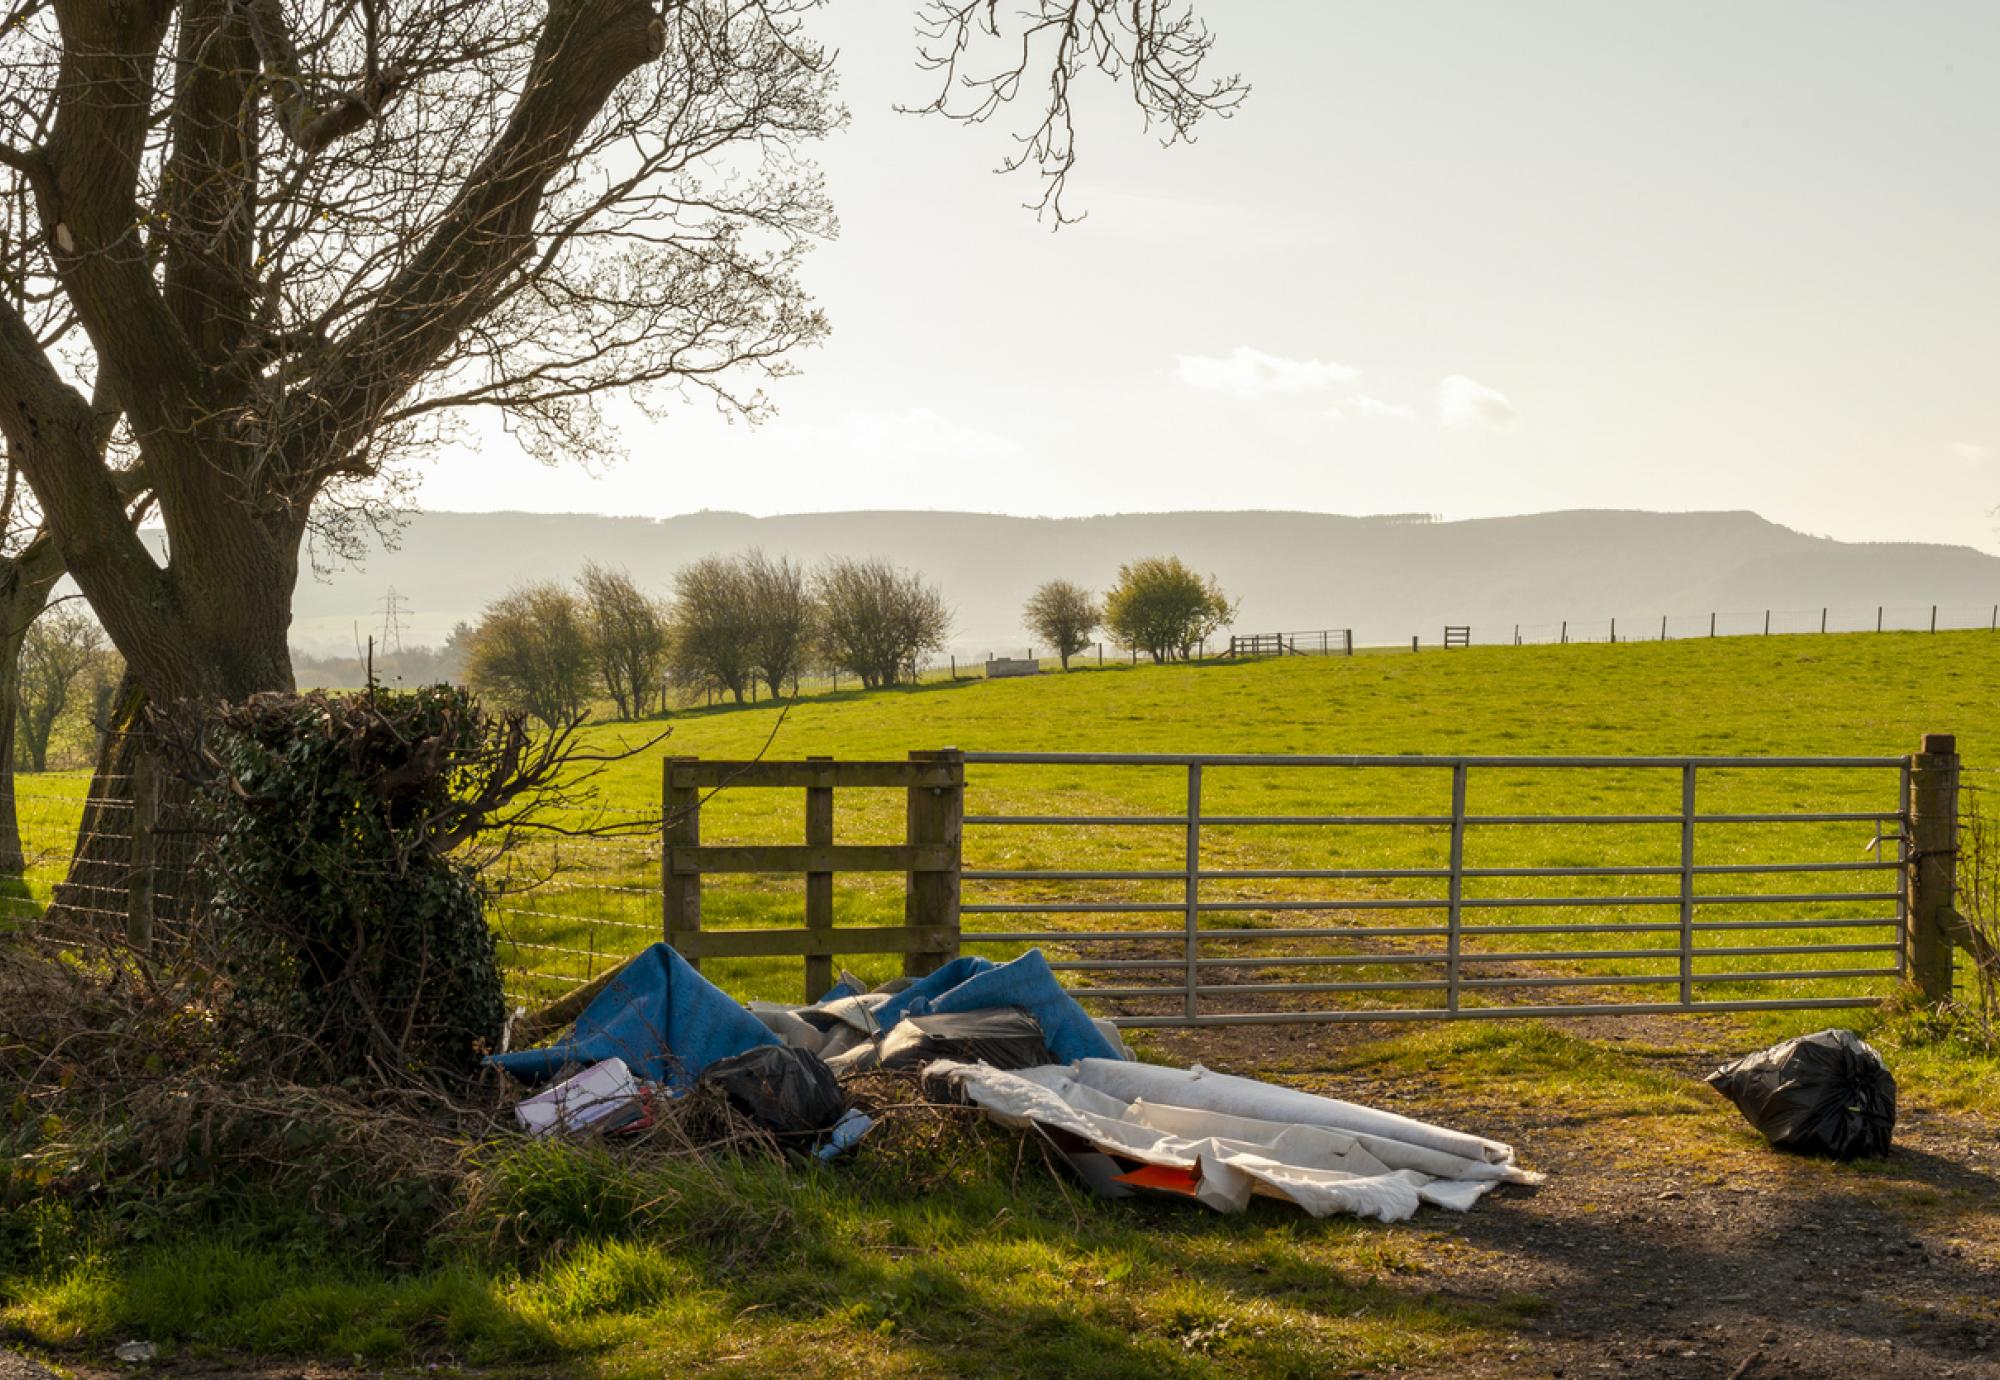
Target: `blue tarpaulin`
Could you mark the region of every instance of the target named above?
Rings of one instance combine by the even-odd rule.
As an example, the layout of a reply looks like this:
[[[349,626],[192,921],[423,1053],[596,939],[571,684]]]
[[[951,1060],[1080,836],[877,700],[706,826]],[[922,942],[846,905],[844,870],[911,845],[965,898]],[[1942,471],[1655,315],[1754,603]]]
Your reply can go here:
[[[996,965],[989,960],[972,956],[959,957],[896,995],[876,1013],[885,1030],[906,1015],[961,1012],[1010,1006],[1024,1008],[1037,1019],[1048,1047],[1058,1062],[1069,1063],[1082,1058],[1118,1059],[1125,1057],[1101,1032],[1074,998],[1061,988],[1040,949],[1032,949],[1008,963]]]
[[[636,957],[581,1013],[569,1036],[552,1046],[497,1055],[489,1061],[528,1081],[545,1081],[567,1064],[591,1064],[616,1055],[640,1076],[683,1091],[714,1061],[757,1046],[782,1043],[762,1021],[702,976],[665,943],[656,943]],[[1020,1006],[1035,1016],[1054,1058],[1066,1064],[1083,1058],[1126,1058],[1094,1024],[1074,998],[1062,990],[1041,951],[1036,948],[1005,964],[969,954],[951,961],[874,1008],[874,1018],[884,1033],[906,1016]]]
[[[780,1040],[749,1011],[694,970],[675,950],[658,942],[634,958],[576,1019],[570,1035],[554,1045],[493,1056],[491,1062],[528,1081],[545,1081],[566,1064],[592,1064],[616,1055],[641,1077],[681,1090],[691,1087],[702,1071],[717,1060],[757,1046],[779,1044]]]

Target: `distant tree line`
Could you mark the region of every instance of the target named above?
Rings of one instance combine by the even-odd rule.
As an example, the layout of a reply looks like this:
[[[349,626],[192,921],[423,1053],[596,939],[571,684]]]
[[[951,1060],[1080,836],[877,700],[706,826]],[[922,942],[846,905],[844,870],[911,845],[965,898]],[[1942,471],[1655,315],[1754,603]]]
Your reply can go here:
[[[649,596],[623,571],[588,563],[574,582],[540,581],[518,586],[486,607],[478,624],[454,636],[465,647],[464,679],[482,694],[552,725],[574,719],[600,699],[609,699],[618,718],[636,718],[716,695],[742,703],[761,687],[777,698],[814,673],[848,673],[868,689],[914,681],[924,657],[942,649],[951,632],[953,612],[939,591],[923,577],[878,559],[833,558],[813,568],[753,550],[744,555],[703,557],[676,571],[669,598]]]

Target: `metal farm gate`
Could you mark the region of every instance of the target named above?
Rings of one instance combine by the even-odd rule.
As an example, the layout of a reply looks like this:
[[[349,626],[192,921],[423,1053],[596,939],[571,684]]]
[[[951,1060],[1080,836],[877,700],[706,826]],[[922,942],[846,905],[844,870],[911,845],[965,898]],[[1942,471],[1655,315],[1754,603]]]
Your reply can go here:
[[[802,958],[809,1001],[830,983],[839,954],[900,954],[905,973],[924,973],[962,951],[1004,960],[1039,946],[1071,990],[1125,1026],[1601,1015],[1865,1007],[1909,982],[1932,1001],[1951,995],[1958,757],[1949,735],[1933,735],[1910,757],[1602,756],[1366,756],[932,751],[896,761],[737,762],[669,759],[661,853],[665,939],[688,957],[737,963],[732,981],[792,986],[779,970]],[[773,787],[805,793],[803,844],[711,843],[701,829],[709,793]],[[804,874],[804,921],[721,930],[704,926],[703,875],[712,873]],[[862,792],[847,818],[888,834],[890,842],[835,843],[835,793]],[[836,873],[873,892],[874,901],[835,904]],[[866,914],[903,923],[854,923]]]
[[[1905,828],[1915,757],[1284,756],[1185,754],[970,753],[961,942],[967,949],[1042,944],[1077,994],[1107,1002],[1124,1026],[1699,1012],[1873,1005],[1908,968],[1910,832]],[[1180,808],[1158,813],[980,813],[987,794],[1017,795],[1004,776],[1037,769],[1067,776],[1148,771],[1174,778]],[[1362,774],[1396,779],[1379,797],[1436,802],[1407,812],[1248,811],[1212,801],[1220,778],[1300,776]],[[1482,784],[1504,779],[1503,797],[1546,797],[1528,778],[1575,779],[1616,776],[1628,795],[1669,795],[1668,808],[1573,810],[1482,805]],[[1218,841],[1247,834],[1286,835],[1306,865],[1232,865]],[[1042,860],[1127,853],[1123,836],[1167,836],[1143,865],[1038,865]],[[977,858],[1018,851],[996,838],[1015,831],[1036,837],[1036,865],[988,866]],[[1315,848],[1313,833],[1340,835],[1340,846]],[[1434,855],[1400,866],[1410,852]]]

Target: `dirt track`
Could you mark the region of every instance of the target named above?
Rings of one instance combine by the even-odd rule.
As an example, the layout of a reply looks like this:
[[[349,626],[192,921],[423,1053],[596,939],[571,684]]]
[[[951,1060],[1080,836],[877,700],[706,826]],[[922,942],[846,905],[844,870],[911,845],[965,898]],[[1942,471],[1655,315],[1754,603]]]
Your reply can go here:
[[[1771,1152],[1724,1101],[1671,1122],[1521,1105],[1509,1098],[1441,1092],[1417,1080],[1395,1089],[1376,1079],[1333,1071],[1345,1043],[1383,1031],[1323,1025],[1173,1031],[1159,1042],[1170,1057],[1265,1076],[1508,1140],[1549,1181],[1538,1190],[1503,1189],[1468,1214],[1426,1213],[1412,1225],[1428,1279],[1443,1296],[1503,1304],[1522,1316],[1517,1340],[1432,1373],[1453,1376],[1630,1375],[1719,1378],[1901,1376],[2000,1377],[2000,1126],[1903,1102],[1895,1150],[1881,1170],[1840,1166]],[[1570,1028],[1599,1039],[1644,1041],[1677,1051],[1657,1066],[1695,1080],[1737,1049],[1713,1043],[1728,1033],[1697,1023],[1629,1018]]]

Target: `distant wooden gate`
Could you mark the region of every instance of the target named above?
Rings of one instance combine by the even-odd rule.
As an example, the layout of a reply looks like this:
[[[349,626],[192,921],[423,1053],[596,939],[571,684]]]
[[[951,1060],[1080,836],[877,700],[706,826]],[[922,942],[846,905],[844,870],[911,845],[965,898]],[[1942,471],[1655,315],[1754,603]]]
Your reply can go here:
[[[703,958],[803,956],[805,1001],[818,1000],[833,984],[835,954],[900,953],[906,975],[923,976],[957,955],[964,782],[963,756],[955,750],[910,753],[908,761],[837,761],[826,757],[792,761],[731,761],[670,758],[664,764],[662,859],[664,939],[698,968]],[[706,794],[723,789],[802,788],[806,792],[805,841],[799,845],[702,845],[701,808]],[[804,928],[703,930],[701,906],[703,876],[718,873],[804,874]],[[908,794],[906,840],[900,845],[841,845],[834,842],[834,790],[841,788],[903,788]],[[901,872],[906,874],[905,925],[835,928],[833,882],[837,872]]]

